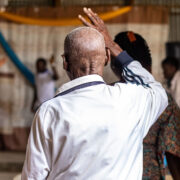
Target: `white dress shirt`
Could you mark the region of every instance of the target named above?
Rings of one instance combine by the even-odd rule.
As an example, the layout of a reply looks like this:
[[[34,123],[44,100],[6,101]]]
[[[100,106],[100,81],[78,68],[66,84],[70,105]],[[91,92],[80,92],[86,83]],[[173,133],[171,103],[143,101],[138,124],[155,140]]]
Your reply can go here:
[[[151,126],[167,106],[167,97],[165,92],[160,83],[156,82],[150,73],[147,72],[138,62],[133,60],[126,52],[122,52],[117,59],[124,67],[124,76],[128,83],[118,83],[113,86],[106,85],[101,77],[97,75],[90,75],[78,78],[63,85],[58,91],[57,96],[53,99],[46,102],[41,106],[35,116],[29,138],[26,155],[26,159],[24,165],[22,175],[22,180],[118,180],[138,180],[142,179],[143,155],[143,147],[142,142],[148,131]]]

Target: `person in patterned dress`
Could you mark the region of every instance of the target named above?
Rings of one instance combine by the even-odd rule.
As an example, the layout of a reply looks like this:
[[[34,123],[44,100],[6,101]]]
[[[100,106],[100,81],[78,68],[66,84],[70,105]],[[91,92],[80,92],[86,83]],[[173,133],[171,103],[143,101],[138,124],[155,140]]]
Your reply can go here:
[[[165,179],[164,155],[166,155],[167,160],[169,169],[172,175],[175,180],[180,180],[180,110],[170,94],[168,94],[169,105],[153,126],[152,126],[144,140],[143,145],[143,180],[156,180]],[[142,65],[146,69],[151,72],[151,68],[152,62],[150,51],[148,46],[145,40],[138,34],[129,31],[127,32],[121,32],[115,36],[115,42],[119,44],[122,48],[127,51],[129,55],[135,59],[139,60]],[[116,68],[118,66],[115,61],[111,60],[111,67],[114,73],[123,81],[122,76],[121,78],[122,71]]]

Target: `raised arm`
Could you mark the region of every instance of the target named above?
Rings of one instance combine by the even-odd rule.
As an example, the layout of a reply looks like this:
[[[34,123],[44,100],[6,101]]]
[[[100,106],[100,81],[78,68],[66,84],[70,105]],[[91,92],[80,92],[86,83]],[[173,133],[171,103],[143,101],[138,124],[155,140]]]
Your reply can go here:
[[[53,75],[52,76],[53,80],[58,80],[59,78],[55,65],[55,60],[54,55],[52,55],[49,61],[50,61],[50,64],[52,69]]]
[[[119,45],[114,42],[107,29],[102,19],[95,13],[89,8],[87,9],[88,8],[83,8],[84,12],[90,20],[91,22],[90,24],[84,17],[80,15],[78,16],[79,18],[85,26],[86,26],[94,28],[100,32],[104,37],[105,42],[106,46],[110,51],[112,56],[116,57],[117,56],[123,51],[119,46]]]
[[[117,61],[120,65],[120,67],[123,67],[123,75],[126,81],[127,82],[131,83],[135,83],[138,85],[142,85],[145,87],[149,87],[155,83],[156,84],[160,85],[159,83],[155,81],[152,75],[140,65],[140,63],[136,61],[125,52],[127,51],[123,51],[119,45],[113,41],[102,19],[95,13],[89,8],[83,8],[84,12],[87,16],[89,18],[90,22],[88,22],[85,18],[80,15],[78,16],[79,18],[85,26],[86,26],[94,28],[100,32],[104,37],[105,43],[107,48],[110,50],[111,54]]]
[[[127,54],[127,52],[122,50],[120,46],[113,41],[102,19],[95,13],[90,9],[84,8],[84,12],[87,16],[89,18],[90,22],[89,22],[84,18],[80,15],[79,14],[79,18],[85,26],[88,26],[94,28],[100,32],[104,37],[105,43],[107,48],[110,50],[111,54],[116,60],[120,65],[120,67],[123,67],[123,76],[126,82],[143,86],[146,90],[151,98],[149,100],[149,108],[148,112],[149,114],[150,112],[149,117],[145,123],[145,134],[149,128],[164,110],[168,104],[166,92],[165,91],[159,82],[155,81],[153,77],[147,70],[143,68],[139,62],[134,60],[132,57]]]

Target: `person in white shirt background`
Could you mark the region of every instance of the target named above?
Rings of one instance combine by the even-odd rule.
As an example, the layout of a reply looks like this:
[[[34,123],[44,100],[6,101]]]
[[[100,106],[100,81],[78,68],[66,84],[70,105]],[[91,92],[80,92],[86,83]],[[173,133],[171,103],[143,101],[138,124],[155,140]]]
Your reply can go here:
[[[135,61],[112,40],[102,20],[88,8],[83,10],[91,20],[92,24],[89,24],[82,16],[78,16],[85,25],[92,27],[82,27],[75,29],[66,36],[64,44],[63,65],[69,76],[71,81],[60,87],[55,98],[43,103],[38,110],[34,118],[27,147],[26,157],[22,173],[22,180],[41,180],[45,179],[52,180],[115,180],[142,179],[142,162],[143,150],[142,142],[148,131],[151,126],[165,109],[168,103],[166,94],[160,83],[156,82],[151,74],[142,67],[139,62]],[[102,78],[103,74],[103,69],[110,59],[110,54],[115,57],[117,61],[123,68],[123,73],[126,83],[117,83],[113,86],[107,85]]]
[[[167,81],[167,88],[169,89],[167,89],[174,99],[180,108],[180,76],[179,63],[177,59],[173,57],[168,57],[162,61],[162,65],[164,76]]]
[[[36,62],[36,69],[37,73],[35,75],[35,81],[34,94],[34,98],[32,104],[32,112],[35,112],[42,103],[48,100],[53,98],[55,95],[55,81],[59,79],[55,66],[55,62],[54,56],[52,56],[49,61],[51,66],[51,70],[50,71],[47,67],[47,61],[43,58],[38,58]]]

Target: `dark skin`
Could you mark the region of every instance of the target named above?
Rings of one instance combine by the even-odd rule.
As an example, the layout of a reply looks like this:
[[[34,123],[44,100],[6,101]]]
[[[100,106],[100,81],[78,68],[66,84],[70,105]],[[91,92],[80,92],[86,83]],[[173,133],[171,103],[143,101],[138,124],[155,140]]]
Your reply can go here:
[[[55,61],[54,55],[52,55],[49,61],[50,63],[53,74],[52,78],[54,79],[52,80],[58,80],[59,78],[57,71],[54,65]]]
[[[87,9],[88,8],[83,8],[83,10],[84,12],[91,22],[90,24],[83,16],[79,15],[78,17],[82,22],[85,26],[91,27],[97,30],[103,35],[105,42],[106,48],[108,48],[109,49],[112,56],[115,57],[117,56],[123,51],[118,44],[114,42],[107,29],[102,19],[95,13],[89,8]]]
[[[71,80],[84,76],[93,74],[97,74],[101,76],[103,75],[103,69],[110,59],[110,54],[109,50],[105,48],[103,36],[98,32],[91,28],[83,28],[75,31],[77,32],[73,32],[68,35],[65,40],[65,45],[64,54],[62,55],[63,59],[63,66]]]
[[[172,79],[175,74],[177,70],[178,69],[174,66],[170,64],[167,63],[162,65],[163,71],[163,72],[165,79],[170,80]]]
[[[168,163],[168,167],[172,175],[174,180],[179,180],[180,178],[180,158],[176,156],[175,156],[172,154],[168,152],[164,153],[166,154],[167,161]]]
[[[80,15],[78,16],[79,18],[85,26],[91,27],[96,29],[97,30],[104,36],[106,47],[110,50],[112,58],[113,57],[115,57],[119,55],[122,51],[122,50],[117,43],[114,42],[110,36],[108,31],[102,19],[100,19],[100,17],[89,8],[84,8],[83,10],[86,15],[89,19],[91,23],[90,23],[84,18]],[[167,159],[169,168],[174,179],[175,180],[179,180],[180,178],[180,170],[179,172],[180,164],[180,158],[179,158],[175,156],[170,153],[166,152]],[[173,77],[175,73],[175,69],[172,67],[170,68],[171,72],[167,74],[165,74],[165,77],[170,78],[172,78]],[[118,77],[119,75],[119,71],[115,70],[117,69],[115,67],[113,70]],[[144,67],[150,72],[151,72],[151,67]]]
[[[49,61],[50,63],[53,74],[52,77],[53,80],[58,80],[59,78],[59,77],[57,73],[56,69],[54,65],[55,60],[53,55],[52,55]],[[36,66],[36,70],[38,73],[42,73],[46,71],[47,71],[47,67],[46,63],[42,62],[43,61],[38,61],[40,62],[37,62]],[[37,99],[37,93],[36,93],[37,91],[35,85],[34,87],[34,95],[31,107],[31,110],[34,114],[36,110],[35,108],[34,110],[35,103]]]

